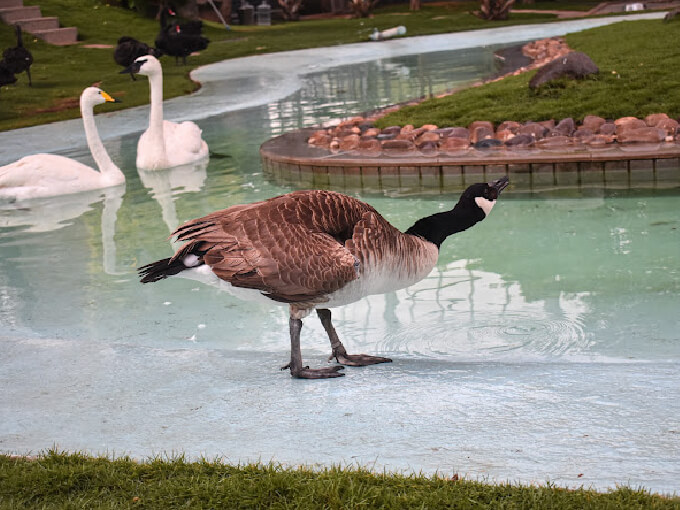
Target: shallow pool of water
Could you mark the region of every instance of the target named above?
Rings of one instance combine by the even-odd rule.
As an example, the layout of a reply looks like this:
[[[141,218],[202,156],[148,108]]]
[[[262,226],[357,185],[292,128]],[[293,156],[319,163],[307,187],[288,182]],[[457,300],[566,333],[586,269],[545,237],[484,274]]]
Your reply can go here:
[[[270,135],[451,87],[450,64],[442,53],[436,58],[409,56],[356,64],[311,74],[300,91],[279,100],[198,121],[214,155],[208,164],[153,173],[137,172],[134,163],[137,134],[110,138],[105,145],[127,176],[126,186],[104,192],[0,206],[0,415],[0,451],[26,453],[51,447],[140,457],[175,452],[240,461],[272,461],[290,464],[358,464],[369,468],[463,475],[490,480],[593,486],[602,490],[622,483],[663,492],[678,491],[680,438],[680,320],[680,190],[604,190],[595,188],[528,194],[507,190],[489,219],[444,243],[436,269],[423,281],[406,290],[367,299],[334,312],[335,325],[349,350],[392,356],[393,364],[346,370],[346,378],[327,381],[297,381],[278,369],[290,356],[286,309],[240,301],[194,282],[179,279],[141,286],[135,267],[173,253],[168,233],[180,222],[230,205],[264,199],[291,190],[268,181],[261,171],[257,148]],[[418,218],[454,205],[458,193],[435,196],[356,195],[375,206],[394,225],[405,230]],[[302,332],[303,357],[312,365],[324,364],[330,347],[319,322],[310,316]],[[449,56],[464,64],[454,75],[472,81],[494,69],[491,51],[479,49]],[[62,152],[87,162],[86,149]]]

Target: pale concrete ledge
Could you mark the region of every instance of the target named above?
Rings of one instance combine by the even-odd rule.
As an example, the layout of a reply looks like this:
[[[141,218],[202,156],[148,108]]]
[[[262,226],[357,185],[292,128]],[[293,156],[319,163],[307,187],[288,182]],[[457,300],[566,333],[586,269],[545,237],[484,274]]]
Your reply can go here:
[[[601,148],[574,146],[566,150],[555,151],[539,149],[471,149],[453,152],[387,151],[367,152],[353,151],[341,152],[310,146],[306,141],[314,129],[304,129],[275,137],[262,144],[260,151],[264,171],[277,182],[306,187],[331,187],[335,189],[392,192],[439,192],[463,188],[473,182],[485,181],[505,175],[509,175],[514,191],[525,191],[547,189],[593,187],[621,189],[634,188],[670,188],[680,186],[680,143],[666,142],[655,144],[614,144]]]

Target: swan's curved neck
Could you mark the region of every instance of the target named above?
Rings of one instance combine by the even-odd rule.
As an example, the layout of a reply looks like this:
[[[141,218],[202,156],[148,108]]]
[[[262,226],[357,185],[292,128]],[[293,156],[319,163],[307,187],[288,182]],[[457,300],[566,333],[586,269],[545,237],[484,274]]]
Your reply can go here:
[[[148,75],[150,91],[150,114],[149,121],[148,136],[152,137],[154,146],[160,148],[163,152],[163,156],[165,156],[164,136],[163,127],[163,77],[161,72]]]
[[[123,176],[122,172],[113,162],[107,152],[101,140],[94,120],[93,107],[90,105],[84,105],[82,99],[80,107],[88,146],[95,161],[100,171],[103,176],[112,177],[117,179]]]

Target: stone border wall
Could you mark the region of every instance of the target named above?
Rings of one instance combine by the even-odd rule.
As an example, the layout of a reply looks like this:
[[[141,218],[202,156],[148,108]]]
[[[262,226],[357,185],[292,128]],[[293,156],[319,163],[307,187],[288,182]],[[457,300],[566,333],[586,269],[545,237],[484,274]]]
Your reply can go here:
[[[473,182],[487,181],[508,174],[515,191],[586,187],[619,189],[638,188],[670,188],[680,186],[680,144],[668,142],[636,145],[629,148],[585,149],[565,151],[484,149],[471,149],[448,154],[438,153],[434,158],[418,152],[410,152],[406,155],[392,155],[384,153],[362,153],[358,151],[334,152],[308,146],[307,139],[312,130],[306,129],[285,134],[271,139],[262,145],[260,151],[264,171],[277,182],[306,187],[331,187],[335,189],[392,192],[438,192],[461,189]]]

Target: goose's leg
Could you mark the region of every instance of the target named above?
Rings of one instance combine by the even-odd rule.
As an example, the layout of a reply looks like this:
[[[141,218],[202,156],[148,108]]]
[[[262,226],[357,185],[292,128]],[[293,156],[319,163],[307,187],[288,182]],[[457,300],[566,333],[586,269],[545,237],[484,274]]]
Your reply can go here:
[[[332,349],[332,353],[328,360],[334,359],[342,365],[355,366],[363,366],[375,364],[393,362],[390,358],[366,355],[365,354],[351,355],[347,353],[334,328],[331,321],[331,311],[328,309],[317,309],[317,313],[329,337]]]
[[[32,86],[32,81],[31,77],[30,68],[27,68],[26,71],[28,78],[29,82],[29,86],[33,87]]]
[[[291,358],[290,363],[281,369],[289,368],[291,373],[292,377],[296,378],[311,379],[316,379],[342,377],[344,374],[337,372],[345,367],[340,366],[326,367],[319,369],[311,369],[307,366],[303,366],[300,345],[300,333],[302,326],[302,320],[291,317],[290,322],[291,352]]]

